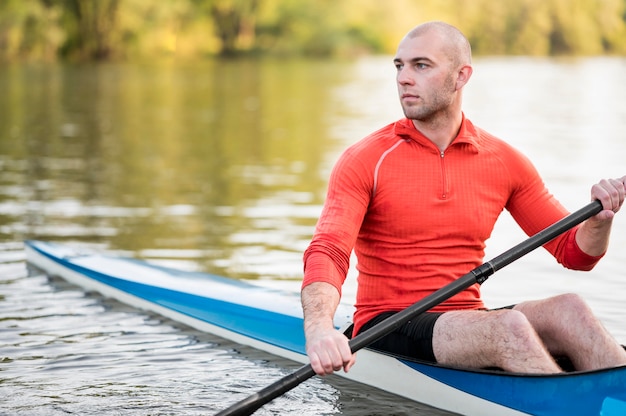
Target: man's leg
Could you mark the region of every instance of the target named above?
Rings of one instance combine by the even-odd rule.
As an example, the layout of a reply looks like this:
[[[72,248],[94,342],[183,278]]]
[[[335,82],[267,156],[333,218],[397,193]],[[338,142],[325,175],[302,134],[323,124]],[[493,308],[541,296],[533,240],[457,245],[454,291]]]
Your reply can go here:
[[[589,370],[626,365],[626,353],[623,348],[608,332],[596,317],[583,299],[576,294],[565,294],[543,300],[523,302],[515,306],[514,310],[522,312],[540,337],[548,350],[554,355],[565,355],[571,360],[577,370]]]
[[[533,373],[557,373],[562,371],[550,354],[526,317],[520,310],[503,309],[492,311],[454,311],[444,313],[435,323],[433,334],[433,352],[438,362],[442,364],[474,368],[497,367],[507,371]]]

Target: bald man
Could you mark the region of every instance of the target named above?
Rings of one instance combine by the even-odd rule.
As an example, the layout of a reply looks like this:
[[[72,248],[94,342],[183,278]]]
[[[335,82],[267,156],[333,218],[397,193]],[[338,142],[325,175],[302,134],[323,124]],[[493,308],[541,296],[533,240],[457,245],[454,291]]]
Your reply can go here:
[[[347,372],[357,359],[349,349],[348,338],[333,327],[333,316],[339,302],[353,249],[358,261],[358,289],[353,334],[362,332],[455,280],[483,262],[485,244],[500,213],[506,208],[525,233],[532,235],[570,214],[547,190],[533,165],[524,155],[500,139],[473,125],[462,112],[462,93],[472,74],[470,42],[458,29],[443,22],[429,22],[412,29],[400,42],[394,59],[398,92],[405,117],[376,131],[345,150],[330,176],[327,198],[311,242],[304,254],[304,277],[301,292],[307,353],[315,373],[325,376],[341,369]],[[604,328],[580,296],[569,294],[520,303],[495,310],[486,310],[477,284],[419,316],[370,347],[441,364],[478,368],[499,367],[508,371],[535,373],[557,373],[562,371],[553,356],[567,356],[578,371],[626,364],[626,352]],[[626,177],[602,180],[591,187],[591,199],[601,201],[604,209],[598,214],[544,246],[565,268],[590,271],[606,252],[613,218],[624,202]]]

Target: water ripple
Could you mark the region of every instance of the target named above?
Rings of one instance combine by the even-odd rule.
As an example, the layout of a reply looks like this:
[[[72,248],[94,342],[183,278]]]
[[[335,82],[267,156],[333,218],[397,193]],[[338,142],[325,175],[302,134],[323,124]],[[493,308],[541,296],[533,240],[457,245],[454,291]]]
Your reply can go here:
[[[63,281],[40,274],[28,275],[22,254],[4,255],[12,264],[3,263],[0,267],[12,272],[0,277],[0,395],[0,413],[15,415],[188,415],[211,414],[245,397],[294,370],[298,365],[200,332],[155,315],[147,314],[93,293],[86,293]],[[393,405],[393,414],[414,414],[425,407],[384,394],[333,376],[329,379],[311,379],[259,410],[258,415],[295,415],[302,416],[348,414],[356,415],[387,414]],[[348,402],[349,413],[343,409]]]

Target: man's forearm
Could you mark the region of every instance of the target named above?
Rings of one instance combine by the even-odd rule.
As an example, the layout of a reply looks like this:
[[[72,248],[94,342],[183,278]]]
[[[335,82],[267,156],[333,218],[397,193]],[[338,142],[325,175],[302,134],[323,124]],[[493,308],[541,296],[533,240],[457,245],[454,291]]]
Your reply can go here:
[[[576,242],[582,251],[588,255],[593,256],[599,256],[604,254],[608,249],[612,220],[596,221],[590,219],[585,222],[578,230],[576,234]]]
[[[333,285],[323,282],[316,282],[308,285],[302,289],[301,298],[304,316],[304,327],[305,333],[319,329],[325,329],[334,328],[333,319],[335,312],[340,300],[340,296],[337,290]]]

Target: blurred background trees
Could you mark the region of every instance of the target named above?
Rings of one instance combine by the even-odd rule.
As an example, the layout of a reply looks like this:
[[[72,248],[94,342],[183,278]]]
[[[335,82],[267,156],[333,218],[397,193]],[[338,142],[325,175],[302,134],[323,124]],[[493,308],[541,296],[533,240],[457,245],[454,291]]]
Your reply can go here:
[[[221,55],[258,54],[284,56],[351,56],[364,53],[393,53],[399,38],[416,24],[429,20],[445,20],[459,27],[470,38],[476,55],[575,55],[626,54],[626,0],[395,0],[384,2],[376,0],[15,0],[0,0],[0,61],[50,61],[60,59],[85,60],[130,60],[169,57],[184,59]]]

